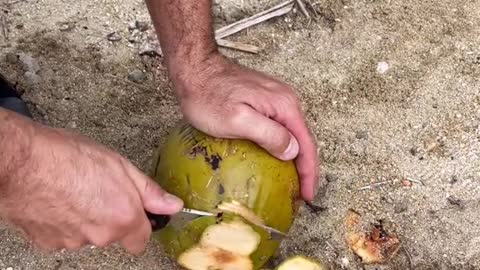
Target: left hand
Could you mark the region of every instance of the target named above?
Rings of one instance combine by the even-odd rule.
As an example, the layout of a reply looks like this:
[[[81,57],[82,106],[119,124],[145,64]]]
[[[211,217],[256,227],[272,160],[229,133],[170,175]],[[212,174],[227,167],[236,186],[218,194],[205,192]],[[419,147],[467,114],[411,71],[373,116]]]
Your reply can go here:
[[[180,100],[182,111],[187,121],[200,130],[215,137],[248,139],[256,143],[278,158],[284,160],[296,159],[297,168],[301,182],[302,197],[309,202],[314,199],[318,183],[318,161],[316,144],[310,131],[307,127],[304,115],[297,97],[294,92],[288,85],[265,74],[231,63],[218,53],[214,53],[201,62],[194,65],[175,66],[172,70],[177,71],[171,76]]]

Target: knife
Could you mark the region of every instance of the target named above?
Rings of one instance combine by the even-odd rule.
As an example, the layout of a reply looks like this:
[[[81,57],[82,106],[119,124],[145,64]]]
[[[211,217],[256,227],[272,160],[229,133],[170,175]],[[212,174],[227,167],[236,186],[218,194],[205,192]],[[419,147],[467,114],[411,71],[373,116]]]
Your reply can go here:
[[[147,211],[146,212],[147,216],[149,219],[152,225],[152,230],[155,231],[162,229],[167,226],[171,219],[171,217],[167,215],[160,215],[151,213]],[[185,208],[184,208],[180,211],[187,214],[192,215],[192,218],[206,216],[217,216],[217,214],[215,214],[203,211],[193,209]]]
[[[172,217],[167,215],[162,215],[154,214],[146,211],[147,216],[152,224],[152,231],[157,231],[162,229],[168,225],[172,219]],[[189,216],[188,220],[189,219],[193,219],[198,217],[211,216],[218,216],[218,214],[187,208],[182,208],[181,213]],[[282,232],[278,230],[268,226],[260,224],[262,225],[258,225],[267,231],[268,231],[273,241],[274,240],[280,240],[287,236]]]

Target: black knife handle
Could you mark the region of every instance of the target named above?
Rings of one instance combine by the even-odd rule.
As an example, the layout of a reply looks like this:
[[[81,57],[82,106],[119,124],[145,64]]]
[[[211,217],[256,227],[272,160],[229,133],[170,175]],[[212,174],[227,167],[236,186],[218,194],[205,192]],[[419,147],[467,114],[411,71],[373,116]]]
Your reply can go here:
[[[162,229],[167,225],[170,220],[170,216],[166,215],[159,215],[148,212],[146,212],[147,216],[149,219],[152,225],[152,231],[156,231]]]

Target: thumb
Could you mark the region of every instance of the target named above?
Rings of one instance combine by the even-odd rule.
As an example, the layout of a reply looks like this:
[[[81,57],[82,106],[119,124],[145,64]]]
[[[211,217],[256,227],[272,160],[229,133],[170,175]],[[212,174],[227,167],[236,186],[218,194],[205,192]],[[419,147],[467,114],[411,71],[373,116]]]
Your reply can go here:
[[[164,190],[155,182],[144,174],[134,166],[131,164],[127,165],[127,170],[135,185],[138,191],[144,206],[145,210],[154,214],[172,215],[182,210],[183,206],[183,201],[179,198],[169,193]]]
[[[258,112],[251,107],[246,105],[241,105],[244,106],[239,109],[231,122],[233,125],[232,129],[235,136],[242,138],[248,139],[256,143],[274,156],[282,160],[292,160],[298,155],[299,149],[299,145],[295,137],[282,125]]]

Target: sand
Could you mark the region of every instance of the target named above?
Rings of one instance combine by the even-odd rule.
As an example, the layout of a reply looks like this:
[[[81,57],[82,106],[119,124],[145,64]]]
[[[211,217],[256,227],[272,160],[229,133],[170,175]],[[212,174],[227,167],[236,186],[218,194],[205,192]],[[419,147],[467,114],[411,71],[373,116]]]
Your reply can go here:
[[[249,29],[229,38],[262,47],[264,51],[256,55],[221,49],[224,53],[240,63],[277,76],[295,87],[302,99],[309,123],[315,134],[323,161],[321,171],[329,181],[324,183],[314,203],[327,209],[316,212],[303,208],[287,240],[282,246],[279,258],[296,254],[304,254],[322,260],[333,269],[468,269],[480,269],[480,191],[478,187],[480,173],[480,0],[439,1],[413,1],[323,0],[314,2],[319,14],[317,21],[308,21],[298,11]],[[11,80],[18,83],[37,120],[48,125],[76,130],[120,152],[145,171],[149,168],[151,153],[169,129],[181,116],[161,59],[137,54],[143,43],[130,43],[128,25],[137,20],[150,23],[144,3],[139,0],[92,1],[28,0],[9,5],[10,13],[4,13],[8,27],[8,40],[0,34],[1,57],[0,70]],[[117,248],[97,249],[86,248],[78,252],[38,253],[13,231],[1,225],[0,230],[0,269],[178,269],[153,241],[144,256],[134,257]],[[345,243],[344,220],[349,209],[359,212],[365,225],[383,220],[386,230],[398,233],[403,247],[392,260],[382,265],[365,266]],[[38,61],[40,81],[24,76],[21,65],[6,60],[6,53],[28,53]],[[249,15],[255,8],[234,7],[233,1],[219,1],[224,8],[215,7],[217,25]],[[128,74],[137,69],[145,72],[146,80],[136,85],[128,80]],[[123,38],[113,43],[106,36],[115,31]],[[369,189],[360,189],[377,182],[387,182]],[[411,186],[405,184],[404,179],[412,179]]]

